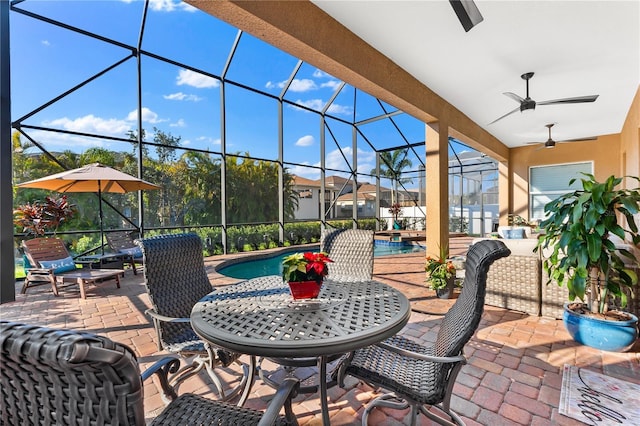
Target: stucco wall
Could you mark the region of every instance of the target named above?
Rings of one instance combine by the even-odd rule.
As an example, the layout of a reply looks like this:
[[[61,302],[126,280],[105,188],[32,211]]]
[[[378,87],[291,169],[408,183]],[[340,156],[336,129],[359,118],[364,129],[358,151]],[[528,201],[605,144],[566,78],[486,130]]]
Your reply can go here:
[[[592,161],[594,165],[594,174],[598,180],[603,180],[612,175],[620,176],[625,175],[640,176],[640,89],[639,87],[620,134],[601,136],[594,141],[576,142],[558,144],[552,149],[539,149],[538,145],[510,149],[510,170],[509,213],[514,213],[529,218],[529,202],[528,198],[529,182],[529,168],[533,166],[558,164],[587,161]],[[637,181],[628,180],[626,186],[632,188],[638,187]]]
[[[640,176],[640,86],[636,93],[635,97],[624,124],[621,134],[620,156],[621,174],[635,176]],[[627,187],[634,188],[638,186],[636,181],[626,182]]]

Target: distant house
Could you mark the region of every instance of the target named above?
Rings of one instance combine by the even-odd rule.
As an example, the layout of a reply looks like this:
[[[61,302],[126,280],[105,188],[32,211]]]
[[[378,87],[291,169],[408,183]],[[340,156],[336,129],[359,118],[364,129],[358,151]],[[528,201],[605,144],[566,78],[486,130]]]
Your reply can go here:
[[[354,181],[338,176],[330,176],[325,178],[325,204],[330,213],[327,217],[331,219],[340,218],[347,218],[352,217]],[[295,215],[295,219],[317,219],[321,217],[320,200],[320,191],[321,185],[320,180],[311,180],[298,176],[294,176],[294,189],[299,195],[299,205]],[[358,217],[375,217],[376,209],[376,186],[369,183],[363,183],[358,185],[356,192]],[[387,188],[381,187],[381,206],[385,207],[390,204],[391,190]]]

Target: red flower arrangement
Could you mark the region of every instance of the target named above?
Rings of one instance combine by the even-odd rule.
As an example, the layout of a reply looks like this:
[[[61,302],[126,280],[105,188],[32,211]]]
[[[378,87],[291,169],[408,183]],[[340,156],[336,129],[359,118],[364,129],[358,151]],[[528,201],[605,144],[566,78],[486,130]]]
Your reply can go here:
[[[295,253],[285,257],[283,260],[283,279],[288,282],[307,281],[314,281],[321,283],[323,279],[328,273],[327,263],[333,262],[325,252],[307,252],[303,253]]]

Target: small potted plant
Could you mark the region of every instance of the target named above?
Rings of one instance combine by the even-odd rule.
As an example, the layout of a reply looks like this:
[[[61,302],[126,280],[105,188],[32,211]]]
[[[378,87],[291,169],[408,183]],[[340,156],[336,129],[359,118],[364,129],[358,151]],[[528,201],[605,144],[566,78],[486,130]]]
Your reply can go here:
[[[391,215],[393,215],[394,220],[393,224],[393,228],[395,229],[399,229],[403,228],[401,223],[398,219],[402,214],[402,208],[399,203],[393,203],[388,210]]]
[[[328,273],[328,263],[333,262],[325,252],[306,252],[302,253],[294,253],[283,258],[283,279],[288,283],[292,295],[294,299],[300,299],[317,298],[324,278]]]
[[[429,256],[426,257],[426,265],[425,269],[427,273],[427,280],[430,284],[431,289],[436,291],[436,293],[439,298],[448,299],[453,297],[455,281],[455,273],[456,269],[452,261],[448,259],[448,250],[446,246],[444,247],[440,247],[440,255],[436,258]]]
[[[582,179],[582,189],[565,194],[545,206],[546,219],[539,224],[544,233],[540,236],[536,250],[545,249],[550,253],[543,260],[543,266],[549,275],[548,285],[554,280],[560,285],[567,284],[569,301],[580,299],[583,303],[565,303],[563,318],[566,328],[576,341],[604,350],[625,351],[633,345],[637,337],[637,316],[627,312],[608,312],[613,305],[614,299],[618,299],[621,309],[627,306],[627,293],[622,289],[631,288],[637,284],[638,278],[633,269],[638,263],[633,254],[626,249],[615,245],[610,236],[615,235],[623,241],[630,239],[636,245],[640,243],[640,236],[634,216],[640,211],[640,189],[615,189],[623,179],[611,176],[601,183],[596,181],[594,175],[583,173],[586,177]],[[620,225],[617,217],[625,219],[627,229]],[[628,177],[639,181],[638,177]],[[571,179],[571,185],[577,179]]]

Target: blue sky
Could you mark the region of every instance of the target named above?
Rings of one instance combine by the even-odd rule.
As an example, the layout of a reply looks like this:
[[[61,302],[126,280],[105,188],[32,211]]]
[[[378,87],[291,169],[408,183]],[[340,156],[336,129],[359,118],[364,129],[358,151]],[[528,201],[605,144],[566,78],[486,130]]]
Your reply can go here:
[[[177,65],[143,55],[142,119],[149,141],[153,126],[180,138],[182,146],[214,151],[220,151],[221,92],[219,77],[222,73],[238,30],[182,2],[170,0],[151,1],[142,47],[144,51],[176,61]],[[11,12],[12,114],[15,120],[130,55],[131,51],[127,46],[137,46],[144,2],[137,0],[26,0],[17,7],[114,40],[121,45],[116,45],[32,19],[15,12]],[[124,138],[129,130],[137,130],[137,102],[136,59],[130,58],[105,74],[26,120],[24,124]],[[276,101],[234,85],[226,85],[226,122],[227,152],[248,152],[256,158],[277,160],[278,112]],[[278,97],[295,68],[298,59],[244,33],[225,78]],[[295,106],[284,106],[284,161],[316,166],[320,164],[320,123],[317,115]],[[322,109],[342,82],[306,62],[297,73],[284,98],[292,102],[316,110]],[[404,114],[393,118],[405,136],[400,135],[388,120],[362,126],[365,136],[377,149],[424,141],[424,124]],[[131,151],[129,143],[49,132],[29,131],[30,135],[51,151],[71,150],[80,152],[92,146],[100,146],[114,150]],[[345,161],[337,148],[341,147],[351,162],[351,127],[330,119],[329,123],[333,136],[326,139],[326,167],[348,171]],[[363,120],[396,109],[386,104],[381,105],[372,97],[357,90],[355,121]],[[354,88],[346,85],[328,111],[333,116],[349,121],[354,119]],[[368,173],[375,165],[374,151],[361,137],[358,141],[357,170]],[[319,178],[318,170],[291,165],[292,172],[308,178]],[[188,69],[183,64],[204,71],[208,75]],[[420,163],[413,158],[415,168]]]

